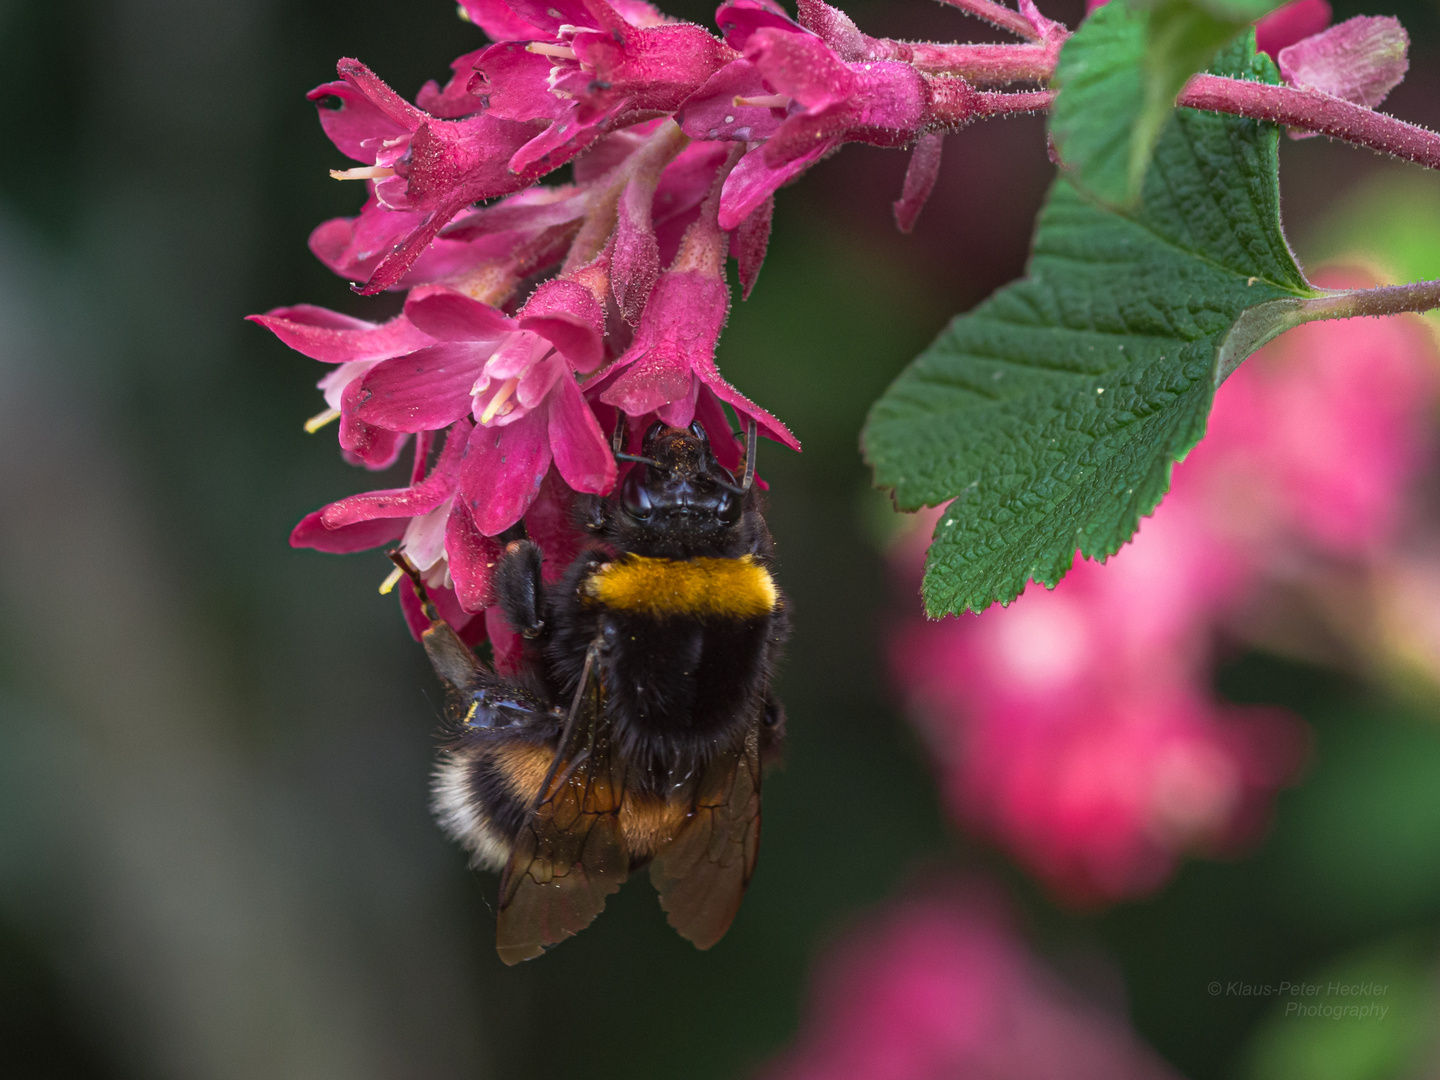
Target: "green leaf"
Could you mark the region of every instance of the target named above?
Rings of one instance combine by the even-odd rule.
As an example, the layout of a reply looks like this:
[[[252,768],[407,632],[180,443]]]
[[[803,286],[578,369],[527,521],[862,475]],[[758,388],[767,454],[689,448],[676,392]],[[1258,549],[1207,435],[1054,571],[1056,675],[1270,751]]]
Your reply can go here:
[[[1032,579],[1053,586],[1070,566],[1076,551],[1102,560],[1125,543],[1168,488],[1170,469],[1202,436],[1216,385],[1251,351],[1289,327],[1322,315],[1306,305],[1316,297],[1291,255],[1279,225],[1276,128],[1245,119],[1178,109],[1159,140],[1140,210],[1127,215],[1089,203],[1065,178],[1056,182],[1038,227],[1028,274],[955,322],[896,381],[871,410],[863,443],[878,486],[893,488],[897,508],[911,510],[955,500],[937,526],[922,590],[931,615],[1009,602]],[[1219,73],[1274,72],[1247,40],[1226,51]]]
[[[1059,91],[1051,117],[1051,135],[1073,182],[1105,203],[1132,208],[1139,197],[1150,157],[1179,92],[1192,75],[1208,66],[1220,48],[1251,22],[1250,7],[1262,14],[1276,5],[1270,0],[1231,3],[1160,0],[1153,4],[1115,0],[1092,14],[1063,48],[1053,83]]]

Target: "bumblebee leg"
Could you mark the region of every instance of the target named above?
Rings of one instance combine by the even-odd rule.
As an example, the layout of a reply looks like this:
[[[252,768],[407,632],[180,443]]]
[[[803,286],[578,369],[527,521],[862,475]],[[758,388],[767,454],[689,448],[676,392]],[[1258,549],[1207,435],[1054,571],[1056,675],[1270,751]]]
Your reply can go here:
[[[495,570],[494,583],[499,605],[513,628],[527,638],[534,639],[544,630],[545,624],[541,614],[543,599],[543,588],[541,572],[542,550],[530,540],[511,542]]]
[[[422,643],[437,674],[451,694],[463,694],[484,674],[484,670],[473,652],[441,617],[430,599],[421,575],[402,551],[395,550],[388,553],[392,561],[410,578],[425,615],[430,621],[430,627],[422,633]]]

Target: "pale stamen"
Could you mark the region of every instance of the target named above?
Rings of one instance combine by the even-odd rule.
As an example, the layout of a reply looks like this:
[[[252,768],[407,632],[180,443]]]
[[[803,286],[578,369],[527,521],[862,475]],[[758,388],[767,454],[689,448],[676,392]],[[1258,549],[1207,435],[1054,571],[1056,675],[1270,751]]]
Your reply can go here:
[[[394,175],[395,171],[393,167],[367,166],[341,170],[330,170],[330,175],[333,179],[345,181],[353,180],[381,179]]]
[[[568,46],[558,45],[541,42],[530,42],[525,48],[529,52],[561,59],[573,60],[577,59],[574,49]]]
[[[735,96],[732,102],[734,106],[741,107],[787,108],[793,100],[788,96],[779,94],[749,97]]]
[[[515,377],[508,380],[501,386],[483,411],[479,421],[482,425],[486,424],[498,413],[503,416],[513,410],[513,405],[503,409],[507,402],[518,386],[519,378]]]
[[[379,588],[380,595],[388,595],[394,588],[404,575],[404,570],[398,566],[385,578]]]
[[[333,408],[328,408],[305,421],[304,430],[308,433],[314,433],[341,416],[341,410]]]

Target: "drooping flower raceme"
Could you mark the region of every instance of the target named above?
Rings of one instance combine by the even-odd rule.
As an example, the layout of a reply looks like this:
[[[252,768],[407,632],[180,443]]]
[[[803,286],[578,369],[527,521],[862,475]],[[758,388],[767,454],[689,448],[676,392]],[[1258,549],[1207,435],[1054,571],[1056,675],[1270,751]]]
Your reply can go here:
[[[1435,348],[1422,328],[1399,321],[1353,320],[1302,326],[1247,362],[1218,391],[1206,438],[1174,472],[1171,492],[1129,545],[1105,564],[1081,561],[1052,592],[1032,585],[1011,607],[936,623],[906,618],[892,637],[892,667],[915,720],[933,748],[950,807],[964,825],[997,842],[1065,899],[1087,904],[1143,895],[1164,883],[1185,851],[1224,852],[1254,836],[1275,789],[1293,777],[1303,758],[1303,732],[1294,718],[1272,709],[1224,704],[1211,689],[1216,630],[1243,634],[1264,591],[1322,578],[1341,565],[1386,570],[1396,564],[1406,489],[1429,460],[1431,412],[1439,389]],[[920,546],[918,532],[896,551],[897,571],[913,586]],[[1331,276],[1320,280],[1333,287],[1366,286],[1366,280]]]
[[[872,917],[823,958],[815,971],[803,1025],[795,1045],[759,1072],[762,1080],[931,1080],[956,1077],[982,1077],[988,1080],[1177,1080],[1177,1075],[1118,1018],[1084,999],[1031,955],[994,896],[980,890],[950,887],[903,899]]]
[[[455,59],[446,84],[427,83],[411,103],[357,59],[340,60],[337,79],[313,90],[324,132],[354,165],[331,174],[366,186],[359,216],[324,222],[309,237],[314,254],[364,294],[405,291],[402,314],[377,322],[301,304],[253,317],[292,348],[331,367],[319,383],[326,404],[306,429],[336,420],[345,459],[378,472],[412,451],[409,484],[340,499],[303,519],[291,543],[338,553],[397,543],[421,572],[442,613],[471,642],[490,634],[501,662],[512,646],[502,620],[489,617],[491,569],[518,525],[546,550],[546,574],[555,574],[578,546],[568,509],[577,493],[607,494],[618,478],[610,440],[618,416],[627,416],[632,444],[652,421],[704,425],[723,465],[738,464],[737,425],[799,449],[786,425],[728,383],[715,364],[715,349],[731,305],[725,262],[734,257],[747,296],[764,260],[777,189],[847,141],[918,148],[898,217],[909,228],[938,169],[940,135],[978,117],[1042,108],[1034,94],[979,93],[957,72],[950,46],[923,46],[866,37],[844,14],[818,0],[802,0],[797,21],[771,0],[733,0],[717,10],[717,32],[671,19],[641,0],[462,0],[462,15],[492,38]],[[1010,27],[1031,42],[1012,48],[988,84],[1043,78],[1066,34],[1025,2]],[[407,580],[399,591],[413,630],[425,624]],[[569,182],[544,186],[539,179],[568,163]]]

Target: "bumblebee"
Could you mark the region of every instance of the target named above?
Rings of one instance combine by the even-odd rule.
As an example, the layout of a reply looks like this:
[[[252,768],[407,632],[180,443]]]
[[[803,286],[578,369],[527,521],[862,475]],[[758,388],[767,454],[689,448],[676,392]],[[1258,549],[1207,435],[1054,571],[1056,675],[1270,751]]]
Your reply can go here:
[[[438,615],[411,572],[431,623],[422,642],[447,693],[444,737],[432,805],[443,828],[473,854],[472,864],[501,871],[497,921],[497,952],[508,965],[534,957],[587,926],[629,875],[646,866],[671,926],[703,950],[725,935],[752,876],[759,848],[761,764],[779,752],[784,712],[771,690],[772,673],[789,630],[788,606],[771,573],[773,546],[754,485],[755,428],[749,427],[742,479],[720,465],[700,424],[681,430],[657,422],[646,432],[639,455],[615,454],[632,465],[613,496],[584,498],[576,507],[588,544],[556,583],[543,582],[540,549],[528,540],[512,542],[495,568],[496,603],[524,642],[520,671],[504,677],[480,660]]]

